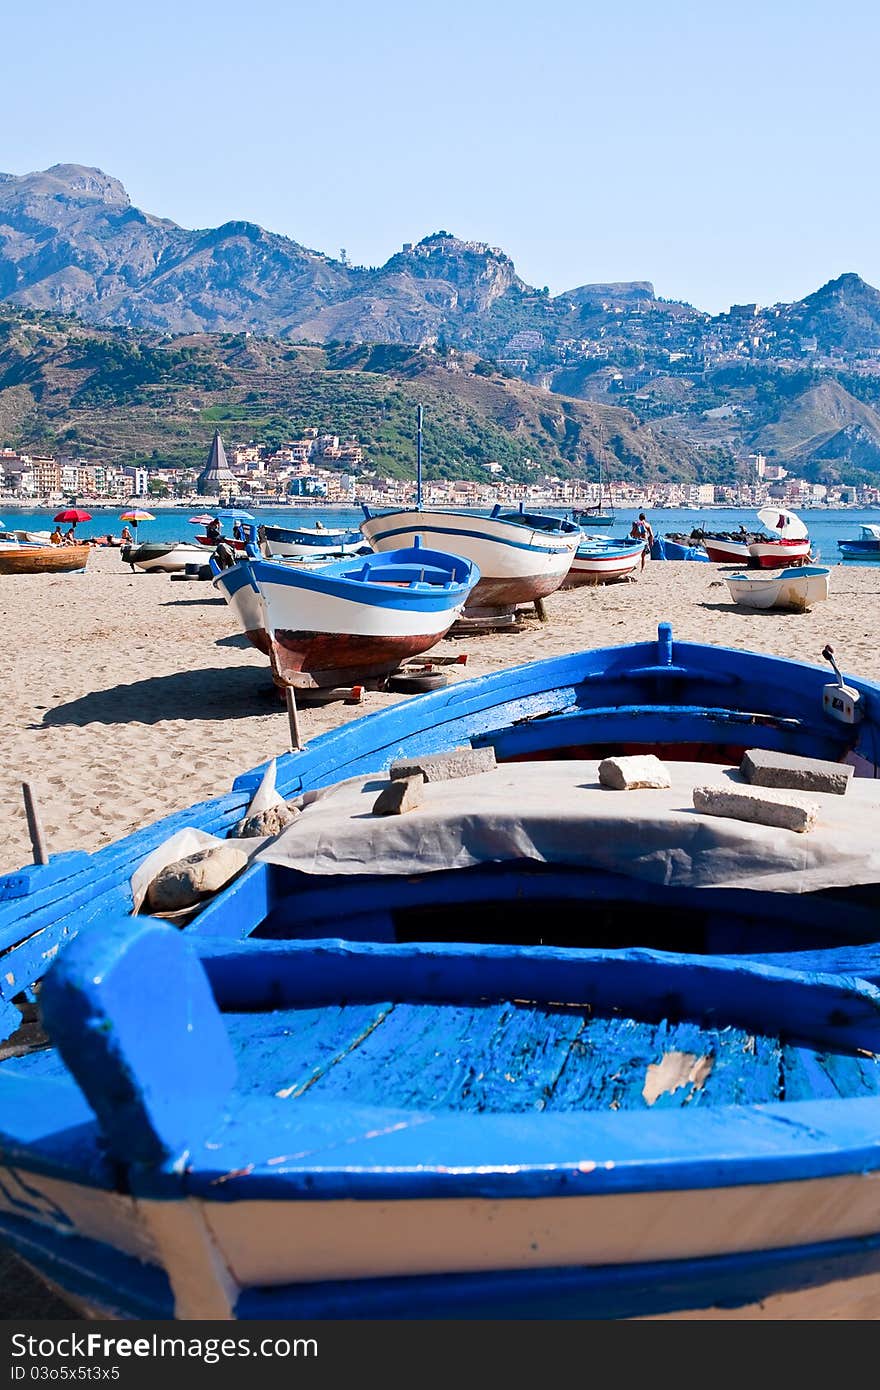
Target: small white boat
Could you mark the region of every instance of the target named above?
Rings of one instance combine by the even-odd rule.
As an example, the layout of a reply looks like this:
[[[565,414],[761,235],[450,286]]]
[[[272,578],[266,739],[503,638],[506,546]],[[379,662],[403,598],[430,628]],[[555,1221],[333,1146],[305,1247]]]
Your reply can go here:
[[[575,552],[569,571],[560,587],[564,589],[586,585],[602,584],[624,579],[637,570],[641,562],[644,546],[643,541],[616,541],[604,538],[586,537]]]
[[[183,572],[189,563],[201,565],[208,564],[208,559],[204,550],[198,545],[182,542],[148,542],[128,544],[121,547],[120,556],[123,562],[142,571],[149,572],[156,571],[168,573]]]
[[[826,567],[798,565],[773,573],[733,574],[726,579],[732,598],[738,605],[758,609],[780,609],[803,612],[828,597],[830,570]]]
[[[262,551],[266,558],[289,558],[311,560],[339,558],[367,547],[363,537],[358,529],[328,528],[318,521],[314,527],[287,528],[273,525],[260,525],[258,534]]]
[[[795,562],[804,563],[809,559],[811,552],[811,542],[806,525],[792,512],[767,506],[758,512],[758,517],[772,535],[770,539],[756,539],[749,544],[748,549],[751,562],[759,568],[778,568],[791,565]]]

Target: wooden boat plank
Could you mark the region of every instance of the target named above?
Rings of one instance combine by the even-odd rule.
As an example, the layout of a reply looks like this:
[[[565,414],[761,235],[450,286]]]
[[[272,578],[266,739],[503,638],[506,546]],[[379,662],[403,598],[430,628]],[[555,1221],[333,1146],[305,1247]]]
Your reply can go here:
[[[787,1044],[783,1049],[782,1065],[784,1093],[786,1100],[792,1101],[876,1094],[877,1078],[877,1059],[857,1056],[845,1056],[830,1052],[820,1054],[794,1044]]]
[[[468,1111],[475,1113],[517,1112],[541,1108],[544,1095],[551,1090],[569,1055],[572,1042],[584,1025],[582,1016],[575,1012],[536,1010],[507,1000],[496,1004],[470,1006],[397,1004],[358,1048],[347,1055],[343,1066],[324,1078],[310,1093],[317,1100],[393,1106],[408,1109]]]
[[[348,1053],[359,1048],[395,1007],[392,1003],[372,1003],[359,1005],[342,1004],[328,1008],[278,1011],[270,1015],[260,1014],[226,1015],[226,1023],[238,1063],[238,1089],[292,1100],[314,1087],[330,1072],[335,1073]]]

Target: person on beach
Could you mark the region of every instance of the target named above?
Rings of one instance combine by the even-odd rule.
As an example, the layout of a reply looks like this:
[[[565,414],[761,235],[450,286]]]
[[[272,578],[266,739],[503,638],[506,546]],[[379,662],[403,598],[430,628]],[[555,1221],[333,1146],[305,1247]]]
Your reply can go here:
[[[72,545],[76,544],[75,530],[72,524],[64,534],[63,539],[63,544],[68,545]]]
[[[222,536],[222,528],[219,521],[215,516],[207,526],[206,534],[209,540],[215,544],[221,540]]]
[[[63,537],[59,527],[56,524],[56,526],[50,537],[50,543],[53,545],[59,545],[63,544]]]
[[[637,520],[632,523],[630,534],[632,538],[643,540],[643,547],[640,570],[644,570],[646,560],[654,541],[653,529],[648,521],[644,512],[640,512]]]
[[[132,533],[127,525],[125,525],[122,530],[120,539],[122,545],[132,543],[133,539]]]

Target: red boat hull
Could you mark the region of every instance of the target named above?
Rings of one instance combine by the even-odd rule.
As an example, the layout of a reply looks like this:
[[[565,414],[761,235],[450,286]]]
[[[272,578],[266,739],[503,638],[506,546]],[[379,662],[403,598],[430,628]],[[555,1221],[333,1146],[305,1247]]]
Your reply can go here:
[[[274,675],[285,684],[323,687],[356,683],[392,673],[407,659],[421,654],[438,643],[446,632],[417,635],[413,634],[377,637],[365,635],[282,630],[275,629],[272,655]]]
[[[798,562],[804,562],[809,559],[811,546],[809,538],[785,540],[781,538],[773,541],[751,543],[749,547],[749,555],[752,564],[762,568],[782,568]]]
[[[739,542],[705,539],[703,544],[710,561],[717,563],[747,564],[750,557],[748,544]]]

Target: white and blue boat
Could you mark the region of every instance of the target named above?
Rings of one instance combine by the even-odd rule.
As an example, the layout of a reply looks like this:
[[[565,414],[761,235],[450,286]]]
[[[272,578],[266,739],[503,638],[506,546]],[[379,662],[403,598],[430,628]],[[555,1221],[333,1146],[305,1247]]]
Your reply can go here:
[[[480,578],[467,603],[467,614],[510,611],[545,597],[559,589],[567,575],[582,534],[575,522],[554,515],[495,507],[489,516],[468,512],[414,509],[374,514],[367,506],[360,531],[375,551],[387,551],[402,545],[413,545],[418,537],[426,545],[467,557],[479,568]]]
[[[335,527],[326,527],[319,521],[312,527],[284,527],[266,524],[257,528],[262,549],[267,558],[280,558],[310,560],[330,559],[347,555],[367,547],[359,530]]]
[[[861,525],[858,537],[838,540],[838,547],[844,558],[863,558],[880,557],[880,525],[871,523]]]
[[[573,556],[570,568],[562,584],[563,589],[582,586],[608,583],[627,578],[639,568],[644,550],[643,541],[619,540],[587,535],[581,540]]]
[[[799,565],[779,570],[732,574],[726,577],[726,582],[734,603],[740,606],[761,610],[776,609],[786,611],[805,612],[828,597],[831,571],[828,567],[809,565]]]
[[[76,1308],[88,1316],[188,1320],[477,1318],[864,1319],[880,1317],[880,990],[864,981],[676,953],[321,941],[217,944],[199,960],[183,932],[148,918],[95,924],[71,943],[49,971],[40,996],[48,1047],[0,1062],[0,1237]]]
[[[422,507],[422,406],[418,407],[417,423],[416,507],[374,514],[366,504],[360,530],[367,543],[376,551],[388,551],[418,543],[466,557],[478,567],[480,577],[467,602],[466,617],[515,613],[516,608],[535,603],[557,590],[563,584],[582,534],[579,526],[572,520],[539,512],[527,512],[522,504],[518,509],[505,509],[497,504],[488,517],[475,512],[434,510]]]
[[[355,683],[389,674],[410,658],[422,654],[440,641],[460,615],[480,575],[476,566],[466,558],[416,545],[387,553],[359,555],[316,567],[259,558],[254,554],[224,570],[215,569],[215,586],[224,594],[252,643],[269,653],[277,681],[287,686],[332,686]]]

